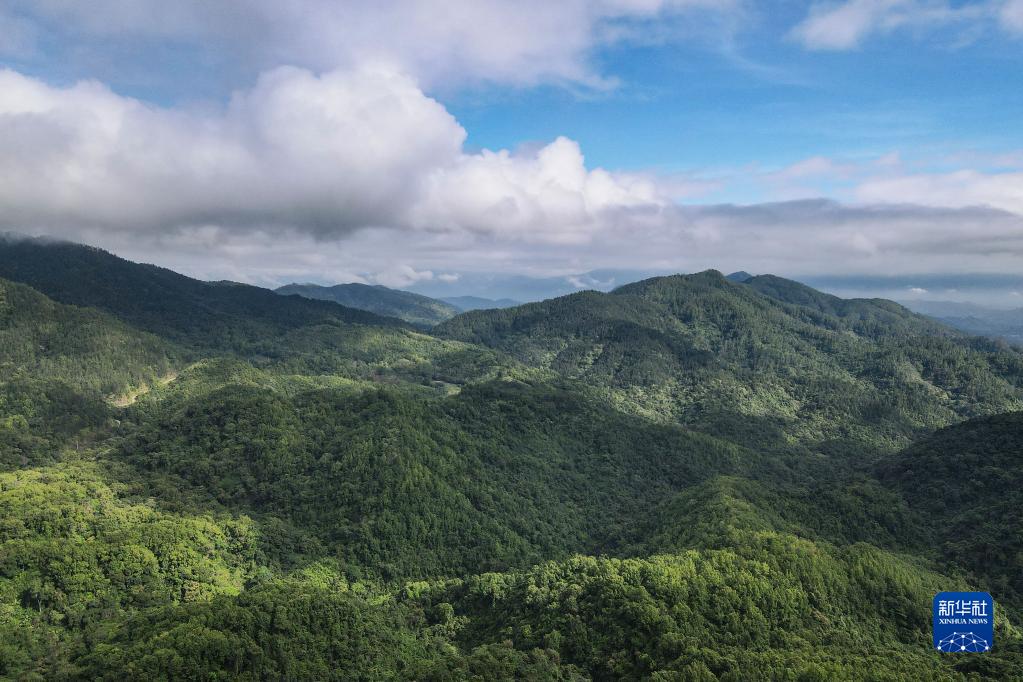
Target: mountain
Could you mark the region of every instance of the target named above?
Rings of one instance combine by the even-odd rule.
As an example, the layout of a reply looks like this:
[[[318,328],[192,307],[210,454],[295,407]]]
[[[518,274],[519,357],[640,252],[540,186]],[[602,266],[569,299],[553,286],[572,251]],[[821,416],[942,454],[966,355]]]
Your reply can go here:
[[[421,280],[409,286],[408,290],[441,300],[466,295],[494,300],[507,299],[522,301],[536,301],[586,290],[608,291],[621,285],[664,273],[663,272],[613,269],[601,269],[587,272],[548,277],[538,277],[490,272],[460,272],[457,278]]]
[[[647,279],[606,293],[587,291],[514,308],[465,312],[425,333],[399,321],[325,302],[235,285],[207,284],[80,247],[36,244],[0,259],[28,285],[0,280],[0,679],[332,679],[485,680],[740,679],[1023,679],[1023,598],[1019,585],[1021,352],[1002,344],[968,336],[887,301],[842,299],[766,274],[737,284],[714,272]],[[936,591],[989,589],[998,601],[995,650],[977,657],[938,656],[930,644],[930,603]]]
[[[745,271],[738,271],[730,274],[726,276],[726,279],[733,282],[740,283],[744,283],[753,278],[754,276],[749,273]]]
[[[311,299],[331,301],[347,307],[370,312],[380,315],[399,318],[409,323],[428,328],[458,314],[462,309],[452,304],[409,292],[392,289],[378,285],[374,286],[356,283],[349,283],[326,287],[310,284],[290,284],[277,288],[276,293],[284,295],[297,295]]]
[[[1023,308],[1010,309],[992,308],[970,303],[933,301],[914,301],[904,304],[916,311],[934,318],[950,326],[970,333],[1004,340],[1017,344],[1023,343]]]
[[[620,409],[697,428],[759,448],[793,439],[815,450],[855,452],[865,447],[893,451],[928,431],[969,417],[1016,409],[1023,405],[1023,353],[961,334],[888,301],[843,300],[778,277],[758,276],[743,284],[732,283],[713,270],[701,274],[655,278],[631,284],[608,293],[586,292],[509,309],[467,312],[435,328],[440,337],[486,346],[508,354],[526,365],[541,367],[583,384],[588,391]]]
[[[461,312],[480,309],[503,308],[513,307],[521,304],[520,302],[510,299],[505,298],[499,299],[490,299],[473,296],[455,296],[442,299],[447,303],[456,308]]]
[[[156,266],[133,263],[96,248],[64,242],[8,238],[0,240],[0,277],[28,285],[61,303],[103,310],[140,329],[179,342],[206,348],[251,351],[265,339],[304,326],[319,324],[357,324],[392,326],[399,324],[395,320],[325,302],[296,297],[283,297],[263,288],[229,282],[202,282]]]

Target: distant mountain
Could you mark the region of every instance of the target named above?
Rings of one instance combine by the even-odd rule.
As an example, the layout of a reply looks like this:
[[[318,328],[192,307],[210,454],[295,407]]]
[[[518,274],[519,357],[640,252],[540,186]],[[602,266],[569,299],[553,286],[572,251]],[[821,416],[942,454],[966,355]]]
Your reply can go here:
[[[140,329],[177,341],[209,348],[242,350],[262,343],[265,338],[308,325],[330,323],[393,326],[403,324],[393,319],[323,301],[280,296],[267,289],[230,282],[203,282],[157,266],[134,263],[97,248],[65,242],[6,238],[0,240],[0,277],[26,284],[61,303],[99,308]]]
[[[490,299],[473,296],[456,296],[454,297],[447,297],[442,300],[461,311],[466,311],[483,309],[506,308],[521,305],[521,302],[506,298],[498,299]]]
[[[1023,308],[1009,309],[993,308],[971,303],[940,301],[908,301],[904,304],[911,309],[939,320],[948,325],[973,334],[1002,339],[1014,343],[1023,344]]]
[[[410,292],[392,289],[379,285],[374,286],[358,283],[350,283],[331,286],[321,286],[313,284],[289,284],[276,289],[277,293],[283,295],[297,295],[311,299],[331,301],[348,307],[366,311],[385,316],[394,317],[422,327],[430,327],[459,313],[462,309],[452,304]]]
[[[411,291],[442,300],[448,300],[453,297],[470,296],[494,300],[507,299],[528,302],[542,300],[586,290],[608,291],[625,284],[665,273],[661,271],[649,271],[606,269],[558,276],[542,277],[495,273],[461,272],[456,280],[443,280],[435,278],[418,282],[406,288]]]
[[[1019,307],[1022,303],[1019,292],[1023,291],[1023,275],[983,273],[949,274],[903,274],[884,276],[830,275],[808,275],[799,277],[800,281],[822,290],[835,293],[843,297],[880,297],[910,303],[921,302],[925,299],[937,300],[948,299],[968,301],[978,305],[999,308]]]
[[[755,277],[749,273],[745,271],[738,271],[730,274],[726,276],[726,279],[738,283],[744,283],[749,280]]]

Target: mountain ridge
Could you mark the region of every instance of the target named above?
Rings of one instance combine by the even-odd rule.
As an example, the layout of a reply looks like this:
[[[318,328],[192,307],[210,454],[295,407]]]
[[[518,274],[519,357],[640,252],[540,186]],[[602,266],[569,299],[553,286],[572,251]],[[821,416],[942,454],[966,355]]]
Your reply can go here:
[[[312,299],[331,301],[347,307],[363,310],[379,315],[398,318],[424,328],[429,328],[459,313],[459,309],[445,302],[415,293],[385,287],[381,285],[370,285],[358,283],[338,284],[330,286],[292,283],[273,290],[280,295],[297,295]]]

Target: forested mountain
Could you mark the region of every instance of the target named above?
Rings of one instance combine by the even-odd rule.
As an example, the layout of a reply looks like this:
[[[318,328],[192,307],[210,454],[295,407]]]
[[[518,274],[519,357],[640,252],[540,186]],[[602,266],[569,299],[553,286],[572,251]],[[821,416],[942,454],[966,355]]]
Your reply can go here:
[[[452,317],[460,312],[460,308],[445,302],[410,292],[392,289],[379,285],[374,286],[357,283],[350,283],[331,286],[320,286],[312,284],[289,284],[276,289],[277,293],[283,295],[297,295],[311,299],[331,301],[348,307],[367,311],[384,316],[396,317],[412,324],[427,328]]]
[[[788,280],[763,275],[737,284],[712,271],[693,275],[656,278],[625,286],[608,294],[586,292],[505,310],[468,312],[436,327],[437,335],[504,351],[527,365],[543,367],[580,382],[612,404],[635,413],[685,424],[763,447],[772,438],[795,439],[814,449],[855,454],[865,447],[893,450],[928,431],[967,417],[1018,409],[1022,405],[1023,353],[993,341],[966,336],[887,301],[839,299]]]
[[[0,246],[1,271],[34,287],[0,280],[0,678],[25,679],[792,680],[1023,679],[1020,487],[1021,483],[1021,354],[1008,346],[967,336],[885,301],[844,301],[780,278],[757,276],[736,284],[713,272],[645,280],[606,294],[587,292],[509,309],[465,312],[427,334],[370,313],[238,285],[207,284],[80,246],[23,242]],[[985,655],[941,655],[930,649],[930,605],[936,591],[984,588],[998,600],[996,647]]]
[[[0,277],[26,284],[61,303],[93,307],[106,311],[142,330],[190,345],[219,350],[251,350],[261,339],[311,324],[350,323],[395,326],[395,320],[325,302],[295,297],[281,297],[266,289],[230,282],[202,282],[156,266],[132,263],[100,249],[69,243],[9,237],[0,240]]]

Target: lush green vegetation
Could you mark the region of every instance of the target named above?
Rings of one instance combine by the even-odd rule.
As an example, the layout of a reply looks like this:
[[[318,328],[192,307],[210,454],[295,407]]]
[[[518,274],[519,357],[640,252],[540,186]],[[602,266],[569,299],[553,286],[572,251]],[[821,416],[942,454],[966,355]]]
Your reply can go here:
[[[1023,544],[1023,423],[1019,415],[1023,355],[1007,346],[962,335],[884,301],[844,301],[769,275],[731,282],[714,273],[647,280],[609,294],[588,292],[523,307],[460,314],[429,334],[362,311],[238,285],[210,285],[84,247],[0,242],[0,273],[24,283],[0,282],[0,679],[794,680],[1023,679]],[[930,602],[937,590],[988,589],[998,601],[996,648],[988,655],[954,656],[930,651]]]
[[[761,448],[772,438],[794,439],[812,449],[862,457],[863,449],[893,451],[930,431],[964,418],[1019,409],[1023,369],[1023,354],[1002,344],[964,336],[887,301],[844,301],[779,278],[758,277],[738,285],[712,271],[694,275],[657,278],[626,286],[608,294],[586,292],[511,309],[469,312],[437,327],[438,335],[498,349],[529,365],[543,367],[585,383],[593,395],[620,409],[738,439]]]
[[[113,415],[109,400],[157,381],[169,372],[181,354],[178,349],[152,335],[141,333],[100,311],[57,304],[27,286],[0,280],[0,470],[54,459],[61,448],[71,445],[78,447],[95,439]]]
[[[156,266],[131,263],[99,249],[72,244],[23,239],[19,240],[0,240],[0,276],[32,287],[60,303],[93,307],[106,311],[139,329],[194,347],[202,352],[225,351],[252,354],[256,343],[297,328],[319,323],[353,323],[392,326],[399,323],[395,320],[321,301],[300,298],[288,299],[265,289],[231,282],[202,282]]]
[[[988,586],[992,592],[1023,605],[1023,413],[1012,413],[971,421],[941,430],[913,445],[898,456],[879,465],[882,480],[899,491],[914,507],[922,512],[933,536],[947,559],[970,569],[978,583]]]
[[[429,328],[458,314],[461,310],[448,303],[410,292],[392,289],[378,285],[374,286],[356,283],[322,286],[310,284],[290,284],[276,289],[277,293],[283,295],[297,295],[312,299],[332,301],[348,307],[367,311],[384,316],[395,317],[421,327]]]

